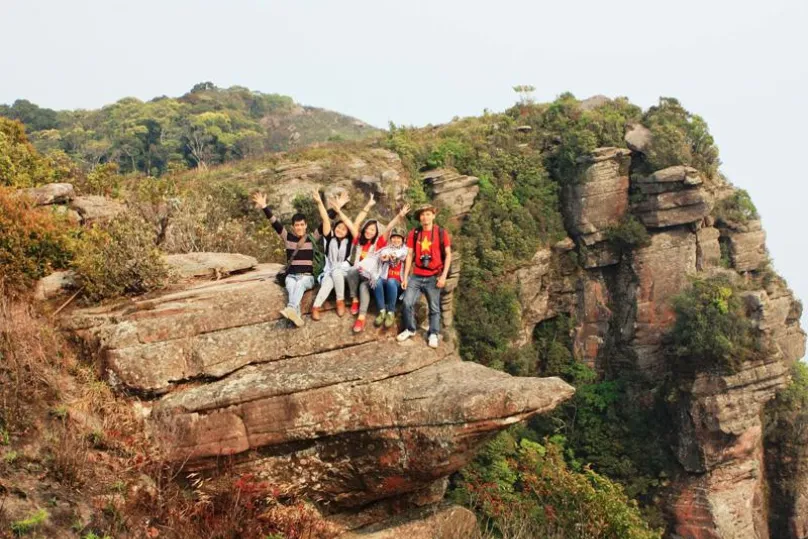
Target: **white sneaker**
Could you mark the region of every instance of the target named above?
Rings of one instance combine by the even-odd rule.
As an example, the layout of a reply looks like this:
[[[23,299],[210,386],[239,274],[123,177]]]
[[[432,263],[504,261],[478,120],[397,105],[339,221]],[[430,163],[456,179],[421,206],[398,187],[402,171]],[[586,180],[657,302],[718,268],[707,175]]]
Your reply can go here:
[[[438,335],[436,334],[431,334],[428,339],[428,346],[435,349],[438,348],[439,340]]]
[[[406,329],[400,333],[396,338],[398,342],[402,342],[405,341],[416,334],[415,332]]]

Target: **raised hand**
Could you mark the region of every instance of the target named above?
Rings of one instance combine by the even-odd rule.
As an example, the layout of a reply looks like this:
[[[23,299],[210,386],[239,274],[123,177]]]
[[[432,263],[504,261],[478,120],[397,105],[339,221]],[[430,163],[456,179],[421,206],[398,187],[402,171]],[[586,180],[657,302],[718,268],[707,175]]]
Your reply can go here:
[[[369,210],[371,208],[376,204],[375,198],[373,193],[371,193],[365,207]]]
[[[334,200],[335,209],[340,209],[348,203],[350,199],[350,195],[345,191],[341,191]]]
[[[258,209],[264,209],[267,205],[267,199],[266,195],[260,192],[252,193],[252,200]]]
[[[405,204],[401,209],[398,214],[401,218],[405,217],[410,210],[410,206],[409,204]]]
[[[310,192],[310,194],[312,198],[316,202],[321,202],[321,199],[319,190],[317,187],[313,187]]]

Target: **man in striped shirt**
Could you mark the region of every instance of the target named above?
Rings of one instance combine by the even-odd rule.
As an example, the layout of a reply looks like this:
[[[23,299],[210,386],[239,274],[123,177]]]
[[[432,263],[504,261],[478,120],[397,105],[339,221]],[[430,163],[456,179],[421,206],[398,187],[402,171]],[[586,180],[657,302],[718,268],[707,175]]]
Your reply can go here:
[[[312,197],[317,204],[322,221],[322,226],[311,235],[307,235],[307,224],[305,216],[299,212],[292,216],[292,232],[288,231],[274,214],[268,205],[266,195],[260,192],[253,194],[252,199],[270,221],[273,227],[284,242],[287,262],[285,284],[288,296],[287,306],[279,312],[284,317],[290,320],[298,327],[302,327],[304,322],[300,314],[300,304],[306,291],[312,289],[316,281],[313,275],[314,241],[319,241],[323,234],[330,232],[331,225],[328,213],[320,197],[319,192],[315,189],[312,193]],[[347,193],[342,193],[337,199],[330,202],[335,206],[341,208],[348,200]]]

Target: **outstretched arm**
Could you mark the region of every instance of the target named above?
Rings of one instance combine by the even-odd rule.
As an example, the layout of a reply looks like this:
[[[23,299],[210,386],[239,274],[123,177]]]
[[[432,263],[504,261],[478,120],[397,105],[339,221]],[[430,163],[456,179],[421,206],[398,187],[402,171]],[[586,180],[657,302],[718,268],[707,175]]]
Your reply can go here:
[[[318,207],[318,209],[321,219],[322,225],[322,234],[325,236],[329,235],[331,231],[331,224],[328,213],[324,204],[323,203],[318,190],[314,188],[311,193],[312,198],[314,199]]]
[[[373,193],[371,193],[368,201],[366,204],[356,217],[354,221],[357,227],[360,226],[367,216],[370,209],[376,204]]]
[[[271,210],[267,204],[267,199],[266,195],[260,192],[257,192],[252,194],[252,199],[257,208],[261,209],[270,221],[275,231],[284,239],[286,239],[286,230]]]
[[[393,229],[402,221],[410,209],[409,204],[405,204],[399,212],[394,217],[388,224],[384,234],[385,238],[388,242]]]
[[[331,207],[345,224],[348,228],[352,236],[355,238],[358,236],[358,232],[356,224],[343,212],[341,207],[337,201],[329,201]]]

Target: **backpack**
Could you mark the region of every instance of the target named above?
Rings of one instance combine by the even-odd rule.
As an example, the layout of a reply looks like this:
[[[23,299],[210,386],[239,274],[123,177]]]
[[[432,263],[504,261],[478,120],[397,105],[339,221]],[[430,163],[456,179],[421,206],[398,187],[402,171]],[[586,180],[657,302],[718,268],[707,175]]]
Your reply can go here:
[[[316,279],[322,273],[325,266],[325,249],[327,249],[327,245],[323,247],[322,242],[316,240],[311,232],[308,236],[313,246],[313,267],[312,274]]]
[[[444,240],[446,231],[441,227],[437,225],[432,225],[437,229],[441,259],[442,264],[445,264],[446,260],[445,239]],[[415,230],[414,241],[416,244],[419,236],[423,231],[423,226],[418,226]],[[414,250],[413,255],[416,254]]]

